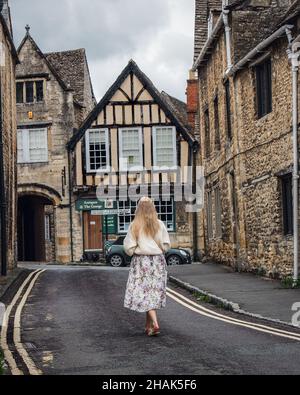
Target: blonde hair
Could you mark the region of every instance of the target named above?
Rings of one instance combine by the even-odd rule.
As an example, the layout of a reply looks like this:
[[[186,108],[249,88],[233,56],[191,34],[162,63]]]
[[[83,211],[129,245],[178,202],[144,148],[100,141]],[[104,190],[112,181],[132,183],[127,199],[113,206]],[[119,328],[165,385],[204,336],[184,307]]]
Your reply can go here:
[[[137,241],[140,233],[142,233],[147,236],[149,236],[155,239],[155,237],[159,231],[160,227],[158,216],[155,206],[153,202],[150,198],[144,197],[140,199],[135,215],[135,219],[132,224],[132,234]]]

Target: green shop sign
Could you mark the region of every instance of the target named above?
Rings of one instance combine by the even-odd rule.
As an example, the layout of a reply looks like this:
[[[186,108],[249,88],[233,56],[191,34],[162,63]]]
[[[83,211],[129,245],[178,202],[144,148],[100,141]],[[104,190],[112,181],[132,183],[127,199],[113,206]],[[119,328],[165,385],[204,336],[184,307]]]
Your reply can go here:
[[[104,236],[105,234],[110,235],[114,235],[118,233],[117,220],[117,216],[113,215],[115,216],[107,216],[103,217],[102,224],[102,229]]]

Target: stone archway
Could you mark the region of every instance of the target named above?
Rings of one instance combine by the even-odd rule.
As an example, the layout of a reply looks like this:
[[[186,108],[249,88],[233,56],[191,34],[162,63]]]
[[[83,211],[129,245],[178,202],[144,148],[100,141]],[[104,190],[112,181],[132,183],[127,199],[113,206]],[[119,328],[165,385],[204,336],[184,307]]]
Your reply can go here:
[[[23,184],[18,187],[18,260],[24,262],[54,262],[56,258],[55,254],[56,250],[55,229],[55,208],[60,204],[61,200],[60,195],[54,190],[46,186],[35,184]]]

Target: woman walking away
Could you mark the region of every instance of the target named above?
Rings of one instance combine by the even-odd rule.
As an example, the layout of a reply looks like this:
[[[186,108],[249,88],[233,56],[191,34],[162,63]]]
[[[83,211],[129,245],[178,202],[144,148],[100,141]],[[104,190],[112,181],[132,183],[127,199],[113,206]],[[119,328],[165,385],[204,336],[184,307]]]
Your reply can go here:
[[[128,233],[124,242],[125,251],[129,256],[133,256],[127,286],[125,298],[124,307],[137,312],[146,313],[146,324],[145,331],[148,336],[154,336],[159,335],[160,331],[156,310],[163,309],[166,305],[167,267],[164,255],[170,248],[170,238],[164,223],[158,219],[158,215],[153,201],[149,198],[143,197],[139,203],[135,215],[135,219],[130,226]]]

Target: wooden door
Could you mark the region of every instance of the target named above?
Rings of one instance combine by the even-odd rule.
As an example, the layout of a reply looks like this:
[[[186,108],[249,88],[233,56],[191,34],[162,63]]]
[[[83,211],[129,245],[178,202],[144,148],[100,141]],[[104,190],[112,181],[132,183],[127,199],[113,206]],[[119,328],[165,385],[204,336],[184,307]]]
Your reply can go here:
[[[89,250],[95,251],[102,250],[103,246],[102,223],[102,217],[93,215],[89,212],[84,212],[84,245],[85,251],[91,251]]]

